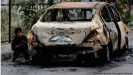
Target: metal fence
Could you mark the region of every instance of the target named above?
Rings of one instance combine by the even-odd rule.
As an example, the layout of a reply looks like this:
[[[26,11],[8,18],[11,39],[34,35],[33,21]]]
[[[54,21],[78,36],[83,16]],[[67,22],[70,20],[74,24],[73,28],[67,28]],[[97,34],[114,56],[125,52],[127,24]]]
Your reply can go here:
[[[1,42],[9,42],[13,39],[14,35],[14,30],[16,27],[20,27],[24,30],[23,31],[25,34],[25,36],[28,30],[26,29],[24,28],[26,27],[22,26],[22,20],[23,22],[22,17],[22,12],[21,14],[20,9],[27,6],[28,8],[28,9],[37,11],[38,12],[39,12],[44,9],[48,6],[48,4],[43,3],[39,4],[10,4],[12,5],[8,4],[1,4]]]

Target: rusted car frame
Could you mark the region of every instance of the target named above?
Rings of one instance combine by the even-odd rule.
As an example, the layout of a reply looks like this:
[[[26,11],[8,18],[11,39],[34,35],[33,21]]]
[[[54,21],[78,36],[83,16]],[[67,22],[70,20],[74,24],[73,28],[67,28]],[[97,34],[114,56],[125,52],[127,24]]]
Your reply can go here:
[[[32,27],[28,34],[28,41],[30,50],[36,54],[43,51],[47,54],[47,51],[53,57],[57,57],[61,55],[62,55],[62,57],[66,55],[70,56],[72,54],[74,55],[72,59],[73,59],[79,54],[86,55],[92,53],[94,54],[95,58],[101,58],[105,60],[103,61],[109,61],[112,53],[116,50],[126,49],[128,46],[127,47],[127,42],[128,40],[126,35],[127,33],[127,26],[123,23],[119,13],[118,12],[115,8],[115,7],[107,3],[103,2],[61,2],[63,3],[56,4],[46,9],[38,21]],[[81,11],[79,14],[83,15],[84,18],[79,17],[78,19],[74,17],[74,18],[67,17],[71,15],[72,15],[74,11],[77,12],[77,11]],[[59,13],[59,17],[57,20],[58,15]],[[55,18],[50,18],[52,16]],[[91,18],[89,17],[87,16],[91,16]],[[92,12],[89,14],[87,13]],[[76,10],[79,9],[81,10]],[[76,12],[74,15],[75,16]]]

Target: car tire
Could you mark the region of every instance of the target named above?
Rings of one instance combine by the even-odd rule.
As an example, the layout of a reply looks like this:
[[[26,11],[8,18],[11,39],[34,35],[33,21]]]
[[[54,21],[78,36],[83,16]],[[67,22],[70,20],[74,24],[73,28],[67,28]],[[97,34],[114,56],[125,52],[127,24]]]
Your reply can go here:
[[[37,64],[41,65],[46,66],[50,63],[52,55],[51,57],[51,54],[50,54],[46,52],[39,52],[38,50],[37,55],[36,53],[33,57],[32,55],[32,64]]]
[[[124,51],[128,50],[128,44],[129,46],[128,42],[128,38],[127,37],[125,38],[126,42],[123,48]]]
[[[38,64],[38,55],[36,53],[35,55],[30,58],[32,58],[31,63],[31,64],[36,65],[34,64]]]
[[[103,46],[103,49],[98,53],[99,57],[99,61],[102,63],[106,62],[110,62],[112,54],[112,44],[107,44],[109,45]]]
[[[109,47],[108,46],[105,48],[104,55],[105,53],[104,60],[105,62],[109,62],[111,58]]]
[[[120,53],[121,57],[124,53],[124,52],[128,50],[129,49],[128,46],[128,38],[126,36],[125,40],[126,40],[125,44],[121,50]]]

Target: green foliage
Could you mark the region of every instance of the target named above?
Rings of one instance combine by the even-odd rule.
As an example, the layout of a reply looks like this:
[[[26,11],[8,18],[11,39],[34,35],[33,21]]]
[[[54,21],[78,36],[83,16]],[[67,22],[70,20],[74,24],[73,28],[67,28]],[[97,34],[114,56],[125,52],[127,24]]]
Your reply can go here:
[[[123,4],[128,4],[128,0],[121,0],[119,1]]]
[[[7,16],[8,12],[8,11],[4,9],[1,9],[1,15],[2,13],[1,18],[1,25],[2,23],[1,27],[3,28],[0,29],[4,29],[4,25],[8,25],[8,14]]]
[[[21,17],[23,20],[23,25],[27,28],[31,28],[32,25],[38,20],[40,13],[40,11],[39,13],[37,9],[39,8],[35,7],[40,3],[44,3],[44,0],[22,0],[24,1],[21,0],[17,1],[19,0],[14,0],[15,3],[26,4],[28,5],[23,5],[21,9],[20,8],[20,12],[21,14],[22,12]],[[53,3],[57,1],[57,2],[60,1],[58,2],[69,1],[80,1],[78,0],[48,0],[49,3],[49,1]],[[31,9],[31,4],[32,6],[34,9]]]
[[[130,17],[129,10],[128,0],[120,0],[120,2],[115,5],[120,14],[121,15],[124,22],[125,23],[127,24],[133,20],[133,17],[131,15]]]
[[[16,7],[19,11],[21,15],[21,20],[23,20],[22,25],[26,28],[28,29],[32,27],[31,26],[35,23],[38,18],[37,13],[38,13],[37,8],[36,6],[40,3],[41,3],[44,1],[42,0],[37,1],[39,0],[13,0],[12,3],[15,4],[23,4],[20,6],[16,6]]]
[[[8,26],[7,26],[9,22],[8,17],[9,19],[8,14],[8,10],[7,10],[3,8],[1,10],[1,41],[5,41],[9,38],[7,38],[8,32],[7,34],[8,28]]]
[[[24,25],[26,28],[30,28],[35,23],[35,20],[37,16],[37,11],[36,11],[36,8],[34,6],[38,4],[37,0],[26,0],[26,1],[21,2],[21,4],[26,4],[22,6],[22,8],[19,11],[21,13],[21,18],[23,19],[23,22],[22,25]],[[27,5],[26,5],[27,4]],[[31,7],[32,7],[32,8]],[[34,8],[33,8],[34,7]]]
[[[61,2],[79,2],[81,0],[61,0]]]
[[[131,15],[129,19],[126,19],[128,20],[128,24],[129,26],[133,26],[133,14],[132,17]]]

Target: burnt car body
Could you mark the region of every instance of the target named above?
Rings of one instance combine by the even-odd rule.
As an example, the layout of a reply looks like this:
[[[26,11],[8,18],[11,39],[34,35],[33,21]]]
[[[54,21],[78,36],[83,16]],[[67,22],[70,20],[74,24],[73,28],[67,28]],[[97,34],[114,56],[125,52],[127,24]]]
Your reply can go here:
[[[120,50],[125,49],[128,47],[128,40],[126,35],[127,33],[127,27],[123,22],[118,12],[115,7],[105,2],[64,2],[53,5],[46,9],[40,18],[32,27],[28,34],[28,42],[31,53],[32,51],[32,56],[39,55],[43,55],[39,58],[46,60],[47,59],[58,59],[73,60],[79,56],[77,55],[85,55],[92,54],[97,58],[101,58],[105,60],[103,61],[109,61],[112,53],[116,50]]]

